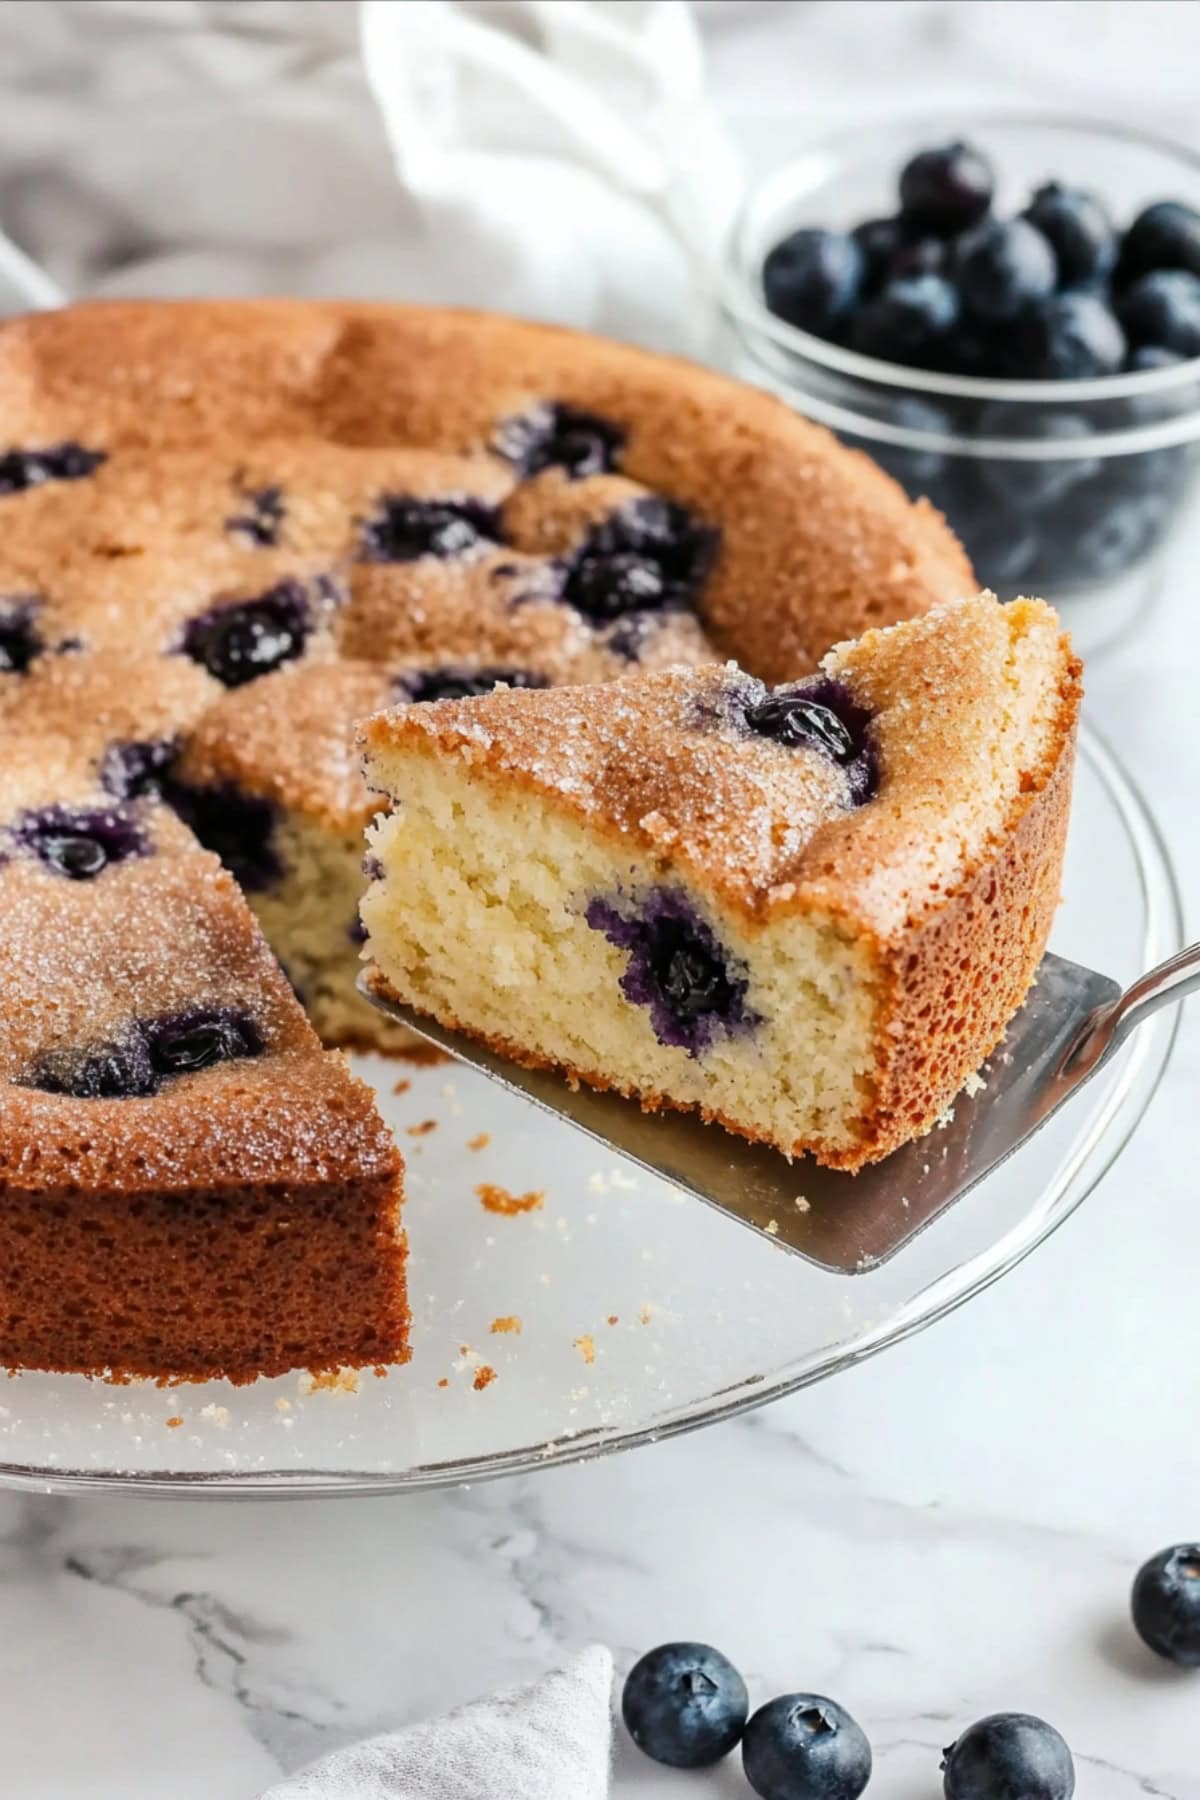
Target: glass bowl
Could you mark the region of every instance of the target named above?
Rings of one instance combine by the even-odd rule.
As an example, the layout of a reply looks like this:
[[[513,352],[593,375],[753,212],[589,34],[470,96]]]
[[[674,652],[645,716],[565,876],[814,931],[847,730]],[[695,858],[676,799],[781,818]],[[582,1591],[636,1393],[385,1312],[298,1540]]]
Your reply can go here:
[[[914,498],[924,494],[944,513],[970,553],[980,581],[1004,598],[1035,592],[1060,604],[1083,650],[1094,651],[1131,626],[1157,593],[1163,556],[1193,492],[1200,463],[1200,358],[1164,369],[1067,382],[969,377],[903,367],[824,341],[772,315],[764,304],[761,271],[770,247],[801,225],[843,228],[895,210],[897,173],[914,150],[961,135],[991,158],[997,174],[996,210],[1004,216],[1020,209],[1035,186],[1052,178],[1098,191],[1122,227],[1148,202],[1169,197],[1200,205],[1200,156],[1142,133],[1074,120],[984,115],[908,120],[847,132],[815,144],[751,186],[733,227],[719,281],[728,336],[724,355],[741,377],[767,387],[887,468]]]

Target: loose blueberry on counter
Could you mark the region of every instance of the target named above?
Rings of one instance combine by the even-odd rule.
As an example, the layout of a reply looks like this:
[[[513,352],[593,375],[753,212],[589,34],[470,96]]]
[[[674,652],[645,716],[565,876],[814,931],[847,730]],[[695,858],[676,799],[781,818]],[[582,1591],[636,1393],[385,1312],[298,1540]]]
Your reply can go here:
[[[1135,346],[1153,345],[1170,350],[1185,358],[1200,356],[1200,277],[1186,270],[1156,270],[1142,276],[1119,296],[1118,315],[1130,342]]]
[[[501,422],[492,442],[498,454],[515,465],[526,479],[550,467],[560,467],[573,479],[616,471],[627,436],[623,428],[603,417],[564,403],[544,403],[521,415]]]
[[[99,809],[82,807],[54,806],[21,815],[14,827],[15,838],[53,872],[73,881],[93,880],[112,864],[151,853],[151,843],[134,819],[120,807]]]
[[[90,450],[79,444],[70,442],[38,450],[14,449],[0,454],[0,495],[15,494],[51,481],[71,481],[85,478],[107,459],[107,452]]]
[[[381,563],[414,561],[426,556],[447,559],[463,556],[485,543],[502,541],[497,510],[477,500],[431,500],[396,494],[383,494],[376,511],[362,526],[361,551],[364,560]]]
[[[176,740],[135,740],[111,744],[105,752],[100,765],[100,781],[106,791],[119,799],[130,799],[161,793],[178,749]]]
[[[248,537],[255,546],[265,548],[275,547],[278,543],[285,510],[282,488],[276,484],[258,489],[244,491],[242,495],[246,510],[225,520],[225,530]]]
[[[742,1742],[742,1759],[747,1781],[761,1800],[857,1800],[871,1778],[872,1754],[867,1737],[853,1717],[835,1702],[821,1695],[797,1693],[778,1697],[758,1709],[748,1720]]]
[[[411,703],[424,703],[450,699],[454,700],[485,695],[501,684],[511,688],[538,689],[548,686],[549,682],[544,676],[519,667],[491,666],[473,669],[459,666],[446,666],[433,669],[412,671],[399,676],[395,684],[397,699]]]
[[[1094,293],[1078,291],[1051,295],[1016,322],[1012,374],[1035,380],[1078,380],[1105,376],[1120,371],[1126,359],[1126,336],[1110,308]]]
[[[199,1072],[219,1062],[257,1056],[264,1048],[261,1030],[249,1015],[235,1009],[223,1008],[196,1008],[148,1021],[142,1028],[151,1067],[160,1079]]]
[[[1058,277],[1054,253],[1047,239],[1025,219],[1014,219],[1005,221],[991,220],[961,241],[956,257],[956,282],[963,301],[976,316],[987,321],[1008,321],[1052,294]]]
[[[32,598],[0,600],[0,673],[25,673],[44,646],[34,623],[39,606]]]
[[[852,321],[850,339],[853,348],[866,355],[911,366],[938,366],[947,359],[947,349],[960,315],[959,295],[949,281],[937,274],[917,274],[897,277],[888,281],[876,298],[865,302]]]
[[[1166,269],[1183,269],[1200,276],[1200,212],[1184,203],[1163,201],[1150,205],[1138,214],[1126,232],[1120,248],[1117,271],[1118,282],[1127,283],[1150,271]]]
[[[878,766],[870,738],[871,714],[856,702],[846,685],[828,677],[819,676],[775,689],[746,707],[745,723],[756,735],[775,740],[786,747],[814,749],[845,770],[853,802],[860,804],[873,796],[878,786]]]
[[[234,786],[194,787],[171,779],[164,790],[166,798],[203,847],[214,853],[246,892],[263,892],[274,886],[283,875],[283,867],[273,842],[276,813],[270,800],[244,793]]]
[[[1200,1667],[1200,1543],[1186,1543],[1167,1548],[1146,1562],[1137,1575],[1132,1592],[1132,1616],[1136,1630],[1151,1650],[1181,1667]]]
[[[226,687],[236,688],[271,672],[301,655],[312,626],[308,593],[300,581],[285,581],[257,599],[220,604],[186,624],[180,648]]]
[[[1110,274],[1116,259],[1116,242],[1111,220],[1100,198],[1090,192],[1051,181],[1036,190],[1023,215],[1049,242],[1056,256],[1060,283],[1067,287],[1102,281]]]
[[[814,228],[801,228],[788,236],[770,250],[763,265],[764,296],[768,310],[788,323],[822,337],[834,335],[856,306],[866,270],[866,259],[860,242],[844,233]]]
[[[26,1073],[15,1078],[17,1085],[76,1099],[123,1099],[148,1096],[156,1091],[158,1083],[143,1036],[135,1029],[118,1041],[76,1049],[62,1049],[47,1053]]]
[[[1093,429],[1087,418],[1075,413],[1032,406],[1020,409],[1003,402],[987,404],[981,411],[975,427],[977,437],[1076,445],[1079,453],[1058,459],[1020,460],[1000,455],[978,460],[978,473],[981,486],[1010,504],[1035,512],[1054,504],[1079,483],[1095,478],[1101,467],[1099,459],[1086,453]]]
[[[563,592],[564,601],[592,620],[601,624],[634,612],[692,605],[714,561],[719,540],[719,532],[700,523],[684,506],[648,495],[629,503],[592,529],[572,559]]]
[[[1061,1735],[1051,1725],[1032,1715],[1002,1712],[976,1722],[945,1750],[942,1765],[945,1800],[1071,1800],[1075,1786],[1075,1772],[1070,1750]]]
[[[748,1713],[748,1692],[739,1671],[718,1651],[703,1643],[680,1642],[661,1645],[645,1654],[630,1671],[622,1692],[622,1716],[632,1739],[647,1756],[676,1768],[696,1768],[712,1765],[730,1752],[741,1737]]]
[[[902,213],[909,225],[939,236],[951,237],[974,225],[988,212],[994,193],[994,174],[985,156],[964,142],[960,140],[919,152],[905,166],[900,175],[899,189]]]
[[[718,1035],[728,1036],[754,1028],[761,1020],[746,1004],[748,979],[740,963],[726,953],[714,933],[680,889],[653,889],[634,912],[624,912],[609,899],[593,898],[583,914],[589,927],[603,933],[613,945],[630,953],[627,968],[619,983],[630,1002],[647,1007],[656,1037],[662,1045],[682,1049],[695,1058],[708,1049]]]

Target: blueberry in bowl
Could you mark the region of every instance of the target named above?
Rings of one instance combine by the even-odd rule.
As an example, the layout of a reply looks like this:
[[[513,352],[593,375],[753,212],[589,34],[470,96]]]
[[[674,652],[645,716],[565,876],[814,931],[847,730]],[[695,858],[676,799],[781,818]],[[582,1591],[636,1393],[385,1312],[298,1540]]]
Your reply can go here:
[[[876,125],[827,140],[768,176],[749,193],[731,238],[721,290],[735,370],[773,391],[881,464],[914,499],[924,498],[945,515],[971,555],[980,582],[1006,598],[1036,592],[1063,605],[1076,642],[1088,654],[1131,627],[1157,586],[1163,556],[1195,485],[1200,437],[1200,157],[1139,134],[1076,122],[996,116]],[[822,289],[822,304],[800,308],[776,283],[784,244],[839,274]]]

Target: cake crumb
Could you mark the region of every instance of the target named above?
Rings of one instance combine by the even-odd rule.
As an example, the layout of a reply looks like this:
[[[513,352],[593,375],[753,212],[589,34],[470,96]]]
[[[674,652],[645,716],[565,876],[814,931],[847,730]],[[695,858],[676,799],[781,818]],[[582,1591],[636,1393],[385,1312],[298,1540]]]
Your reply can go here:
[[[301,1393],[310,1394],[320,1391],[339,1391],[354,1394],[359,1390],[359,1371],[349,1367],[310,1373],[301,1377]]]
[[[285,1397],[280,1396],[274,1401],[275,1410],[281,1414],[285,1414],[291,1411],[292,1407],[291,1401]]]
[[[579,1336],[573,1342],[573,1347],[578,1350],[585,1363],[591,1365],[596,1361],[596,1350],[594,1337],[590,1332]]]
[[[468,1141],[466,1146],[469,1151],[478,1152],[486,1148],[491,1143],[491,1134],[487,1132],[481,1132]]]
[[[401,1078],[395,1082],[392,1090],[395,1095],[401,1096],[409,1092],[412,1085],[411,1080],[405,1078]]]
[[[533,1190],[520,1195],[514,1195],[503,1187],[490,1183],[481,1183],[473,1189],[487,1211],[503,1216],[513,1216],[543,1208],[546,1194],[541,1190]]]
[[[476,1392],[485,1390],[497,1377],[495,1369],[484,1363],[476,1370],[473,1380],[473,1386]]]
[[[643,1325],[648,1325],[651,1321],[654,1315],[654,1310],[651,1303],[647,1302],[641,1306],[639,1313],[639,1322]]]
[[[200,1416],[215,1425],[220,1429],[228,1429],[231,1422],[231,1414],[227,1408],[210,1402],[201,1409]]]
[[[437,1119],[426,1119],[407,1128],[407,1135],[414,1138],[425,1136],[437,1129]]]
[[[619,1316],[615,1314],[612,1314],[607,1316],[607,1324],[610,1326],[616,1326],[619,1322]]]
[[[423,1042],[397,1048],[393,1053],[398,1059],[417,1067],[434,1067],[444,1065],[452,1060],[448,1053],[429,1043]]]
[[[811,1203],[805,1196],[797,1196],[794,1200],[793,1204],[796,1210],[802,1213],[808,1213],[811,1209]]]
[[[440,1389],[446,1389],[450,1386],[449,1377],[441,1377],[437,1383],[437,1387]]]
[[[777,1220],[773,1218],[767,1222],[765,1229],[766,1233],[773,1236],[777,1236],[779,1231],[779,1226]]]
[[[981,1073],[977,1071],[969,1075],[963,1085],[963,1092],[969,1097],[974,1098],[980,1093],[986,1090],[987,1084]]]
[[[167,1418],[165,1422],[168,1429],[177,1429],[183,1425],[184,1421],[183,1417],[179,1415],[174,1415]]]
[[[521,1335],[523,1328],[522,1319],[516,1315],[503,1315],[493,1319],[489,1328],[491,1334],[504,1334]]]

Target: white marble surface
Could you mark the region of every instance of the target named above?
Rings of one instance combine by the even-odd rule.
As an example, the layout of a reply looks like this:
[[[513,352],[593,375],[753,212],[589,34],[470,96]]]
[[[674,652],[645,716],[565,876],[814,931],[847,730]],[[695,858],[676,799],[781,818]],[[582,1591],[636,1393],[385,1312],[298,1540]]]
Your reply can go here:
[[[1165,1542],[1200,1531],[1200,1325],[1195,1304],[1194,1097],[1200,1072],[1200,1013],[1194,1006],[1166,1081],[1133,1146],[1075,1219],[1021,1269],[952,1319],[873,1364],[756,1416],[624,1459],[468,1492],[364,1502],[224,1505],[0,1498],[0,1794],[66,1800],[248,1800],[276,1776],[347,1737],[417,1716],[548,1666],[564,1649],[602,1638],[622,1664],[665,1636],[706,1636],[737,1658],[759,1699],[793,1685],[829,1690],[858,1714],[875,1743],[879,1800],[926,1800],[938,1791],[938,1747],[978,1713],[1011,1706],[1043,1713],[1064,1731],[1077,1754],[1081,1800],[1200,1799],[1196,1682],[1152,1663],[1126,1625],[1126,1589],[1138,1560]],[[1050,45],[1066,44],[1069,20],[1116,43],[1178,27],[1196,7],[1013,6],[1005,56],[967,43],[992,6],[746,7],[745,35],[719,49],[719,76],[735,110],[839,92],[838,111],[876,101],[906,70],[940,93],[1058,85],[1020,37],[1036,10]],[[1090,669],[1088,708],[1152,796],[1189,895],[1200,881],[1194,557],[1178,551],[1169,595],[1134,641]],[[671,1775],[622,1750],[615,1769],[618,1800],[745,1794],[736,1765],[704,1778]],[[1098,109],[1117,108],[1123,71],[1110,58],[1092,84]],[[1162,112],[1178,103],[1165,72]]]

